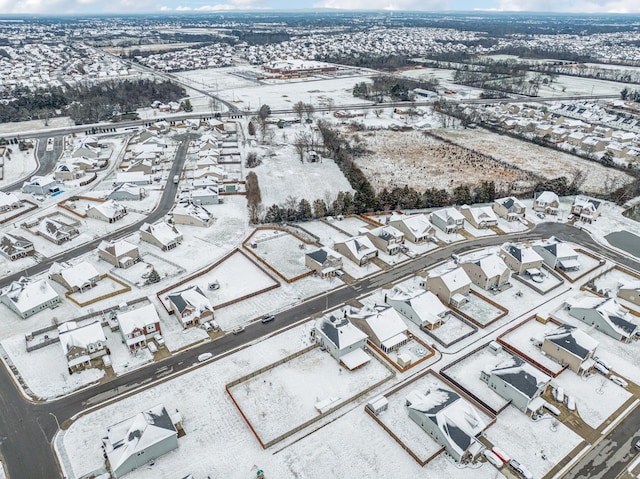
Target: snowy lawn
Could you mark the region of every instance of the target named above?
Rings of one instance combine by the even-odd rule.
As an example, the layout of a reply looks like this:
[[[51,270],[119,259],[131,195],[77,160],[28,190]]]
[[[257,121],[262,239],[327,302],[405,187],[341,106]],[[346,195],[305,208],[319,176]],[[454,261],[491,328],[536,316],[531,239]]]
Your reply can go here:
[[[490,323],[503,314],[503,311],[486,301],[480,296],[473,294],[468,294],[469,301],[462,305],[458,309],[474,319],[479,324],[484,326]]]
[[[335,242],[343,241],[349,238],[350,236],[340,231],[332,226],[333,222],[327,224],[326,222],[318,220],[313,220],[300,225],[299,227],[310,233],[320,238],[319,239],[320,243],[328,247],[333,248]]]
[[[577,411],[584,422],[596,429],[617,410],[632,394],[616,385],[600,374],[593,374],[587,377],[580,377],[572,371],[566,370],[552,381],[563,387],[565,394],[571,395],[575,398]]]
[[[127,286],[117,282],[111,277],[108,276],[97,282],[95,287],[87,289],[81,292],[79,291],[73,293],[68,296],[72,299],[81,305],[97,299],[106,295],[114,294],[115,295],[120,294],[127,291]]]
[[[592,274],[595,272],[593,270],[600,266],[604,266],[605,263],[604,258],[601,262],[600,258],[595,258],[591,256],[576,250],[580,264],[580,269],[573,271],[567,271],[563,273],[574,281],[582,277],[586,274]]]
[[[343,258],[343,271],[353,277],[359,279],[371,275],[380,271],[380,267],[370,261],[361,266],[358,265],[347,258]]]
[[[621,282],[622,284],[636,281],[639,279],[627,273],[617,267],[612,268],[600,276],[596,277],[593,281],[596,291],[601,292],[608,292],[614,295],[617,295]],[[616,298],[623,306],[638,310],[640,306],[620,298]]]
[[[273,269],[286,278],[290,279],[310,271],[305,264],[305,253],[316,248],[314,245],[307,245],[299,239],[288,233],[276,230],[260,231],[250,239],[256,244],[256,248],[250,248],[250,252],[258,256]],[[305,250],[300,248],[301,244],[305,246]]]
[[[498,228],[507,234],[527,231],[529,228],[527,224],[520,221],[507,221],[502,218],[498,218]]]
[[[443,242],[448,244],[463,240],[466,238],[460,234],[456,233],[446,233],[438,228],[435,228],[435,235],[437,239]]]
[[[447,347],[454,343],[465,335],[474,331],[474,328],[451,313],[447,313],[444,320],[444,324],[430,331],[430,333],[441,341]]]
[[[317,348],[230,388],[230,392],[242,411],[258,434],[263,443],[269,442],[302,424],[319,416],[319,412],[314,406],[319,402],[331,398],[335,399],[334,406],[344,402],[376,383],[395,376],[374,358],[364,366],[353,371],[346,370],[329,354]],[[295,404],[294,408],[288,407]]]
[[[518,288],[521,293],[524,288],[522,286],[522,282],[531,287],[536,288],[545,294],[564,284],[564,280],[549,273],[548,269],[541,269],[544,275],[542,281],[533,281],[529,275],[525,273],[517,277],[523,281],[513,281],[514,288]],[[539,276],[535,279],[539,278]]]
[[[478,237],[494,236],[498,233],[489,228],[485,228],[479,229],[474,227],[472,224],[465,220],[464,223],[464,229],[468,232],[473,236],[477,238]]]
[[[543,339],[545,335],[555,330],[558,326],[550,321],[545,324],[538,321],[534,318],[527,321],[522,325],[500,338],[515,351],[520,352],[534,360],[552,372],[557,373],[561,371],[562,367],[559,363],[552,359],[547,357],[534,343],[538,341],[532,341],[532,338],[539,340]]]
[[[352,236],[358,236],[362,234],[360,230],[364,229],[369,230],[374,228],[375,226],[368,222],[356,216],[349,216],[334,222],[333,225],[337,228],[344,231]]]
[[[152,270],[156,269],[162,281],[166,281],[169,278],[175,277],[185,271],[177,265],[170,263],[164,259],[163,253],[153,246],[153,252],[149,253],[145,253],[139,249],[142,259],[143,260],[125,269],[119,268],[113,268],[110,273],[132,285],[139,286],[144,286]],[[132,236],[126,240],[136,245],[135,238],[138,236],[137,235]],[[140,242],[138,246],[144,245],[144,242]]]
[[[495,369],[498,365],[504,367],[513,362],[513,356],[505,350],[500,351],[497,355],[486,347],[465,358],[446,369],[446,373],[465,389],[483,401],[495,411],[499,410],[506,405],[508,401],[491,389],[488,385],[480,379],[482,371]]]

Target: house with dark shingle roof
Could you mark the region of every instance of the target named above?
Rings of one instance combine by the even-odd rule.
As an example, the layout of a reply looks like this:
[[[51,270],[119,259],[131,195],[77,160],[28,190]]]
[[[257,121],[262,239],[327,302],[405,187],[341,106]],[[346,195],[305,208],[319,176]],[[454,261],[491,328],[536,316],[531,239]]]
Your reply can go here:
[[[370,361],[371,357],[365,352],[367,336],[363,331],[353,325],[347,318],[330,315],[318,319],[315,324],[314,333],[315,340],[333,356],[338,361],[344,364],[348,369],[352,370],[357,368]]]
[[[197,326],[208,320],[214,319],[214,313],[213,308],[209,300],[198,286],[194,285],[187,288],[181,291],[168,295],[171,310],[180,321],[183,327]]]
[[[627,310],[620,306],[614,298],[590,297],[583,297],[573,298],[566,301],[566,305],[570,315],[614,338],[621,341],[628,342],[632,339],[638,330],[638,324],[632,320],[632,317]]]
[[[21,236],[5,233],[0,238],[0,253],[4,256],[12,261],[14,261],[20,258],[33,254],[34,250],[34,246],[32,242]]]
[[[520,218],[525,218],[526,207],[522,202],[515,197],[511,196],[511,197],[500,198],[495,200],[492,206],[496,215],[509,221],[516,221]]]
[[[510,269],[515,273],[521,275],[528,271],[540,270],[542,267],[543,259],[532,247],[520,245],[512,243],[506,243],[501,246],[499,255]]]
[[[541,347],[541,351],[561,364],[566,365],[573,371],[580,375],[582,375],[587,372],[593,367],[595,362],[592,358],[599,343],[586,333],[576,327],[565,324],[561,324],[557,329],[546,334]]]
[[[316,272],[319,276],[324,277],[334,276],[338,270],[343,269],[342,256],[336,252],[326,247],[322,247],[318,249],[305,254],[305,265],[311,270]]]
[[[340,242],[336,242],[334,246],[336,251],[360,266],[364,265],[370,260],[378,256],[378,251],[371,241],[367,236],[358,236]]]

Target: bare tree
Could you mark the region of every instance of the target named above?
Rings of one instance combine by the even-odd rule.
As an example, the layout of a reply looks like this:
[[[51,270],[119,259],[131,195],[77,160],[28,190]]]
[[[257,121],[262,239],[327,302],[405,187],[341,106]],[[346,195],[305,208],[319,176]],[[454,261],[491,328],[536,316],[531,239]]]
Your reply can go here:
[[[306,106],[304,102],[300,101],[299,101],[293,105],[293,110],[299,118],[300,121],[302,121],[303,115],[304,115]]]
[[[376,117],[379,118],[383,112],[384,110],[381,108],[377,108],[373,110],[373,111]]]

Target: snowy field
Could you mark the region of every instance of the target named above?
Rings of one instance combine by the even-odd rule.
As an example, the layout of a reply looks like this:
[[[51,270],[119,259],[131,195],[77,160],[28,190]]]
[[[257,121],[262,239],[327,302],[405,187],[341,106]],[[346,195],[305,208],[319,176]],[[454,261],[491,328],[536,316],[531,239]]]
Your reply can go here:
[[[319,237],[320,239],[320,243],[331,248],[333,248],[335,242],[343,241],[349,238],[350,236],[331,226],[333,222],[329,223],[319,220],[314,220],[309,222],[305,222],[302,226],[303,229]]]
[[[631,396],[629,392],[616,385],[600,374],[593,374],[587,377],[580,377],[572,371],[566,370],[552,381],[564,389],[565,393],[573,396],[576,402],[576,410],[585,423],[594,428],[598,428],[606,420]]]
[[[492,443],[505,451],[511,458],[515,459],[529,469],[535,478],[541,478],[552,469],[555,465],[581,442],[582,438],[561,423],[553,428],[554,418],[548,415],[543,419],[535,422],[515,407],[509,406],[498,416],[497,421],[486,433],[487,437]],[[546,459],[541,458],[544,454]]]
[[[558,326],[551,322],[544,324],[532,318],[516,329],[503,336],[501,339],[515,351],[521,352],[554,373],[558,373],[562,370],[562,366],[542,353],[540,349],[536,347],[532,338],[541,339],[547,334],[555,330]]]
[[[460,339],[465,335],[475,331],[472,327],[454,315],[452,314],[447,314],[444,324],[429,332],[434,336],[440,340],[444,344],[448,346]]]
[[[485,154],[546,178],[565,176],[571,180],[574,176],[577,169],[585,174],[585,180],[581,188],[587,192],[602,193],[605,186],[604,177],[623,184],[631,181],[631,177],[625,173],[605,167],[598,163],[582,159],[570,154],[553,150],[525,141],[494,133],[480,128],[481,129],[456,129],[438,130],[438,135],[449,139],[458,144]]]
[[[36,144],[34,148],[23,151],[19,150],[18,145],[7,145],[12,151],[9,155],[8,150],[4,157],[0,159],[0,164],[2,164],[2,179],[0,179],[0,187],[8,185],[22,179],[26,179],[34,173],[37,168],[37,163],[35,157]],[[0,124],[1,129],[4,124]]]
[[[482,370],[492,370],[499,366],[504,367],[513,362],[513,356],[504,350],[494,354],[488,347],[482,349],[458,362],[451,367],[446,369],[446,373],[464,388],[483,401],[495,411],[499,410],[506,405],[508,401],[491,389],[488,385],[480,379]]]
[[[42,130],[44,129],[59,128],[75,126],[75,123],[68,117],[58,117],[48,119],[49,126],[45,126],[45,120],[33,120],[17,122],[4,123],[0,123],[0,135],[7,135],[15,133],[19,133]]]
[[[262,198],[262,204],[267,208],[273,204],[283,205],[291,197],[298,201],[304,198],[312,205],[314,200],[318,199],[333,202],[339,192],[354,192],[349,183],[333,160],[324,158],[322,162],[310,163],[300,161],[292,146],[285,144],[274,148],[273,155],[265,159],[262,164],[251,170],[257,174]],[[293,138],[295,131],[287,133]]]
[[[504,314],[503,311],[486,301],[480,296],[473,294],[468,294],[469,301],[462,305],[458,309],[466,314],[483,327],[495,320],[501,315]]]
[[[124,292],[127,290],[127,286],[114,281],[114,279],[110,277],[106,277],[97,282],[96,286],[82,291],[77,291],[69,295],[69,298],[82,305],[91,301],[94,301],[99,298],[108,295],[116,295]]]
[[[305,254],[309,251],[315,249],[315,246],[303,244],[299,239],[288,233],[276,230],[270,231],[260,231],[252,237],[252,241],[256,243],[256,248],[250,248],[250,252],[253,253],[259,257],[272,268],[286,278],[290,279],[310,271],[305,264]],[[302,243],[305,247],[305,249],[299,248]]]
[[[346,401],[378,382],[393,376],[375,357],[365,365],[352,371],[343,368],[331,355],[316,348],[306,353],[235,386],[230,391],[234,399],[257,433],[263,443],[271,441],[302,424],[317,417],[320,413],[315,407],[316,403],[333,398],[335,406]]]
[[[374,228],[375,226],[356,216],[350,216],[334,222],[333,221],[332,225],[347,233],[353,237],[361,235],[360,230],[364,229],[369,230]]]

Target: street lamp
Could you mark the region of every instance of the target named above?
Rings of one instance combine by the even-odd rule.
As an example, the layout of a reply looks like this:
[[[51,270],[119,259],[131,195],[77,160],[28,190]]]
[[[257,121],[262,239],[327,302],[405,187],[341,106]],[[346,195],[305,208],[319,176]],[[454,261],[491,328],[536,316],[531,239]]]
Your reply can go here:
[[[53,413],[51,412],[47,413],[52,416],[54,418],[57,425],[58,429],[61,429],[57,416]]]

